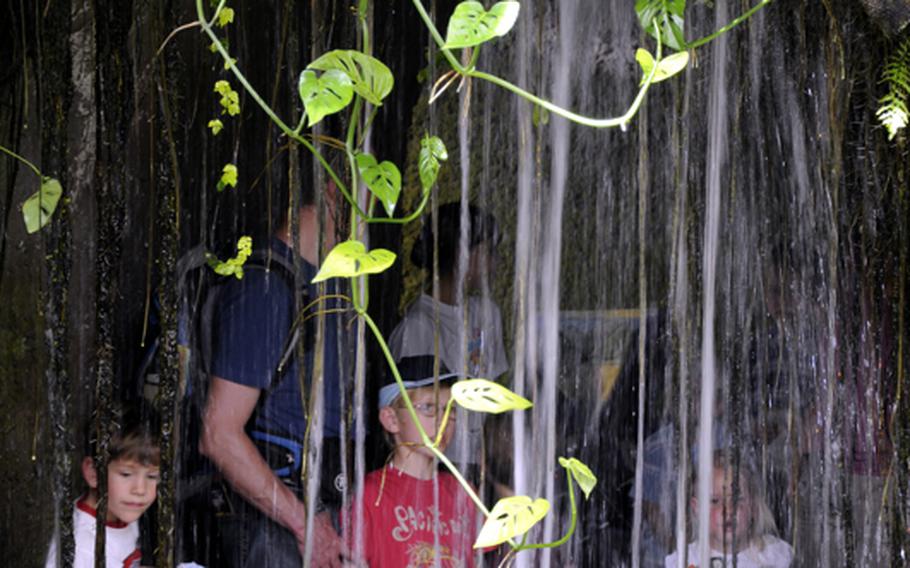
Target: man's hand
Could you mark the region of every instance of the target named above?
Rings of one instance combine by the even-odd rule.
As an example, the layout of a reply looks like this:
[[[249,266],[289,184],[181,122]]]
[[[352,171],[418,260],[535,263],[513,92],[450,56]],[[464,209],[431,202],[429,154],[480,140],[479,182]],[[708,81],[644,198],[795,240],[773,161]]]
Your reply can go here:
[[[342,537],[335,530],[329,513],[323,512],[314,516],[312,566],[316,568],[343,568],[343,559],[349,556],[344,548]],[[306,530],[295,530],[299,550],[302,558],[305,556],[306,540]]]

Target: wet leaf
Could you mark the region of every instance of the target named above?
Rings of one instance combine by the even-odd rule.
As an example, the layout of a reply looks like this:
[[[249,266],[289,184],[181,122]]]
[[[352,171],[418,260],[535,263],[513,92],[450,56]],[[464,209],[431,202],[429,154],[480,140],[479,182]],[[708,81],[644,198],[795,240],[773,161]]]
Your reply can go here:
[[[238,279],[242,279],[244,275],[243,266],[250,255],[252,251],[252,238],[248,236],[244,236],[238,239],[237,246],[238,254],[232,258],[222,262],[214,255],[210,253],[206,253],[205,257],[208,264],[217,274],[224,276],[234,276]]]
[[[389,217],[392,217],[401,191],[401,173],[395,164],[389,161],[378,162],[372,155],[362,153],[357,155],[356,160],[359,172],[370,191],[379,199]]]
[[[520,4],[516,1],[505,1],[496,3],[487,12],[479,1],[466,1],[459,3],[449,21],[444,48],[451,49],[475,46],[504,35],[509,32],[514,25],[519,14]]]
[[[232,116],[238,115],[240,111],[239,100],[239,94],[233,90],[229,82],[225,80],[220,80],[215,83],[214,91],[220,94],[221,98],[219,102],[223,110],[222,112],[226,112]]]
[[[368,274],[374,274],[382,272],[394,263],[396,255],[390,251],[383,249],[377,249],[368,252],[362,242],[354,240],[349,240],[335,246],[325,259],[321,268],[312,281],[314,283],[337,277],[348,278]]]
[[[546,499],[539,498],[534,500],[526,496],[513,496],[498,501],[487,518],[473,546],[475,549],[496,546],[517,536],[524,534],[538,522],[549,512],[550,504]]]
[[[419,162],[418,164],[420,180],[424,191],[429,191],[436,181],[440,167],[440,161],[446,161],[448,158],[447,150],[444,144],[440,138],[436,136],[430,136],[427,134],[421,141],[421,148],[419,154]]]
[[[229,7],[223,7],[218,13],[217,17],[218,21],[218,26],[223,27],[227,26],[229,23],[233,22],[235,14],[233,9]]]
[[[662,59],[658,62],[652,83],[656,83],[669,78],[679,73],[687,66],[689,58],[689,54],[686,50],[671,55]],[[654,66],[654,59],[650,52],[644,49],[640,48],[636,51],[636,60],[642,68],[643,74],[642,85]]]
[[[538,127],[542,125],[547,125],[549,122],[549,111],[546,109],[538,105],[534,105],[532,112],[532,122],[533,126]]]
[[[347,107],[353,98],[354,90],[351,80],[346,73],[339,70],[330,70],[323,73],[321,77],[317,76],[316,72],[308,69],[301,73],[298,84],[299,94],[305,108],[308,119],[308,125],[311,127],[321,121],[325,116],[333,114]]]
[[[62,193],[62,187],[59,181],[54,178],[42,177],[41,187],[22,204],[22,212],[27,232],[31,235],[46,226],[57,207]]]
[[[343,72],[350,78],[355,92],[369,102],[375,105],[381,105],[383,100],[391,91],[394,85],[394,78],[388,67],[379,60],[358,51],[350,50],[333,50],[323,55],[308,65],[308,69],[327,71],[337,70]]]
[[[662,44],[676,51],[681,51],[685,49],[686,43],[684,35],[684,17],[686,4],[686,0],[636,0],[635,9],[642,27],[648,34],[656,39],[658,28],[660,31]]]
[[[467,409],[480,412],[497,413],[513,410],[523,410],[534,406],[529,400],[514,393],[508,389],[494,382],[484,379],[469,379],[454,383],[451,390],[451,395],[459,405]]]
[[[218,135],[223,128],[223,122],[219,119],[213,119],[209,121],[207,126],[211,129],[213,135]]]
[[[226,164],[223,168],[221,177],[217,185],[217,191],[222,192],[226,186],[236,187],[238,176],[238,171],[236,166],[232,164]]]
[[[897,104],[892,104],[877,110],[876,115],[879,120],[886,129],[888,133],[888,140],[893,140],[900,130],[904,129],[908,124],[908,118],[910,118],[906,109]]]
[[[597,483],[597,478],[590,469],[582,462],[575,458],[567,458],[559,457],[559,464],[566,469],[570,473],[585,495],[587,500]]]

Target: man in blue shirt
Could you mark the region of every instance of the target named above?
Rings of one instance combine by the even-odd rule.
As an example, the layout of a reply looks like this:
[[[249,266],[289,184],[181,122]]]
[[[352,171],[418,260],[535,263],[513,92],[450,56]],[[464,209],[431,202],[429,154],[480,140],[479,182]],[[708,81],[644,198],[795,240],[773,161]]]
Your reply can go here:
[[[296,348],[289,339],[296,316],[293,283],[272,270],[247,270],[243,278],[230,283],[222,293],[215,327],[210,381],[204,417],[200,449],[219,469],[232,490],[242,498],[222,527],[222,539],[231,550],[227,559],[231,566],[301,566],[306,539],[306,510],[299,487],[300,462],[306,458],[300,450],[308,422],[300,386]],[[340,325],[337,314],[326,316],[323,364],[324,394],[324,435],[327,440],[339,438],[341,375],[338,346]],[[342,566],[342,542],[327,511],[315,515],[313,531],[313,566],[334,568]],[[311,200],[300,209],[297,251],[304,262],[303,276],[308,283],[316,273],[320,229],[317,209]],[[286,221],[271,241],[271,251],[293,265],[290,225]],[[260,450],[276,440],[295,457],[296,463],[272,464]],[[323,233],[329,247],[334,243],[334,191],[327,191],[328,212]],[[308,343],[304,364],[307,390],[313,379],[314,345]],[[307,285],[306,297],[317,298],[315,286]],[[289,364],[279,371],[279,364],[289,351]]]

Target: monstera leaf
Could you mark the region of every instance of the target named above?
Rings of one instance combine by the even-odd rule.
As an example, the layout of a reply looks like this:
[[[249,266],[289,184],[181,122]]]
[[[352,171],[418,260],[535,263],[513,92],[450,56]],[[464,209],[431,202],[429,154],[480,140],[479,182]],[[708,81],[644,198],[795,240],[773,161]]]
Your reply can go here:
[[[31,195],[22,205],[22,213],[27,232],[31,235],[44,227],[48,223],[58,204],[62,193],[62,187],[59,181],[54,178],[42,177],[42,181],[38,191]]]
[[[357,155],[356,162],[361,176],[369,189],[381,202],[388,216],[392,218],[401,190],[401,173],[395,164],[389,161],[384,161],[380,163],[370,154],[362,153]]]
[[[378,106],[382,104],[382,100],[390,93],[394,85],[394,78],[388,67],[380,61],[359,51],[349,50],[333,50],[323,55],[308,65],[308,69],[314,69],[328,72],[334,70],[342,71],[350,78],[354,91],[370,103]]]
[[[364,244],[356,240],[350,240],[339,244],[328,254],[322,266],[311,282],[316,283],[332,278],[339,277],[349,278],[369,274],[381,273],[394,263],[396,255],[390,251],[383,249],[376,249],[372,251],[367,251]]]
[[[597,478],[585,464],[575,458],[567,458],[559,457],[559,464],[566,469],[568,474],[571,474],[576,483],[578,484],[587,499],[590,495],[597,483]]]
[[[671,55],[657,62],[657,68],[651,83],[656,83],[669,78],[679,73],[687,66],[689,59],[689,54],[686,50]],[[639,48],[636,52],[636,60],[642,68],[643,76],[641,83],[643,83],[654,67],[655,63],[653,56],[645,49]]]
[[[354,91],[351,79],[345,72],[335,69],[324,72],[320,78],[315,71],[307,69],[301,73],[298,84],[299,94],[305,108],[308,119],[308,126],[311,127],[321,121],[325,116],[333,114],[347,107],[353,97]]]
[[[636,0],[635,9],[642,27],[647,33],[656,39],[659,30],[662,44],[676,51],[681,51],[685,49],[686,43],[684,35],[684,16],[686,4],[686,0]]]
[[[446,161],[448,158],[447,150],[443,142],[439,137],[426,135],[421,141],[421,146],[418,165],[420,181],[424,191],[429,191],[437,179],[440,168],[440,161]]]
[[[507,1],[499,2],[486,11],[481,3],[476,1],[466,1],[458,4],[448,24],[447,34],[444,48],[453,49],[475,46],[504,35],[509,32],[516,22],[519,13],[520,5],[518,1]]]
[[[467,409],[481,412],[498,413],[513,410],[522,410],[534,406],[530,401],[514,393],[508,389],[494,382],[483,379],[470,379],[456,382],[451,388],[451,395],[459,405]]]
[[[539,498],[534,500],[526,496],[514,496],[499,500],[487,518],[473,546],[475,549],[496,546],[526,532],[549,513],[550,503],[545,499]]]

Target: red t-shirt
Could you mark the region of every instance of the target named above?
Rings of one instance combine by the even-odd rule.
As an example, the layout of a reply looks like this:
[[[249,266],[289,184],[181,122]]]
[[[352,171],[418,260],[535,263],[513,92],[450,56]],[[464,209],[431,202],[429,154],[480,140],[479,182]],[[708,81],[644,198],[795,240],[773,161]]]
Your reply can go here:
[[[370,568],[410,568],[440,566],[444,568],[473,568],[475,551],[471,548],[479,529],[477,508],[452,475],[441,471],[435,480],[419,480],[389,465],[385,468],[368,473],[364,481],[363,522],[364,559]],[[438,507],[434,497],[434,486],[438,484]],[[438,535],[438,550],[434,526]],[[386,471],[384,485],[382,472]]]

